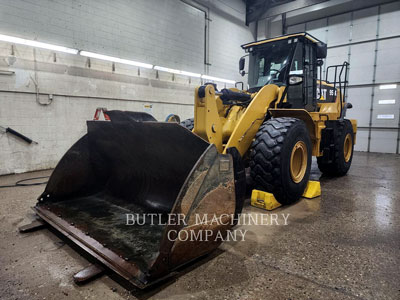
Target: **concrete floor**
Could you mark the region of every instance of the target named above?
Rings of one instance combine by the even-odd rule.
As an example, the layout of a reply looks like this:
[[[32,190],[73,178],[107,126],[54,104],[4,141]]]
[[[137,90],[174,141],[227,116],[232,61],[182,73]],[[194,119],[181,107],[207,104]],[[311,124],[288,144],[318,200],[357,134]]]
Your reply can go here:
[[[400,156],[379,154],[356,153],[349,174],[341,178],[321,178],[322,197],[311,200],[302,200],[293,205],[277,209],[273,213],[290,213],[287,226],[243,226],[248,231],[245,242],[226,242],[210,256],[187,268],[178,276],[153,289],[140,291],[115,281],[108,276],[104,276],[83,286],[73,284],[72,275],[90,263],[52,232],[47,229],[24,235],[18,233],[17,228],[29,222],[34,217],[30,209],[45,186],[10,188],[0,189],[0,299],[201,299],[400,299],[400,161]],[[0,177],[0,185],[12,183],[19,179],[50,174],[50,170],[32,173]],[[244,212],[259,213],[264,211],[246,205]],[[318,178],[319,174],[314,163],[312,176]]]

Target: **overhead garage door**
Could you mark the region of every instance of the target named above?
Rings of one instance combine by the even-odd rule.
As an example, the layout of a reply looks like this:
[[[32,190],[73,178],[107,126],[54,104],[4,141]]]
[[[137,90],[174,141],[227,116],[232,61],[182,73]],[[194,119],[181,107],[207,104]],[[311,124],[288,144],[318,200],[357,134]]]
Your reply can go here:
[[[388,4],[382,5],[294,25],[288,27],[288,33],[306,31],[328,44],[328,54],[324,68],[324,76],[327,65],[341,64],[345,61],[350,62],[348,99],[353,105],[353,109],[349,110],[346,117],[358,119],[358,130],[356,150],[391,153],[399,153],[400,143],[400,102],[400,28],[397,23],[400,18],[400,1]]]

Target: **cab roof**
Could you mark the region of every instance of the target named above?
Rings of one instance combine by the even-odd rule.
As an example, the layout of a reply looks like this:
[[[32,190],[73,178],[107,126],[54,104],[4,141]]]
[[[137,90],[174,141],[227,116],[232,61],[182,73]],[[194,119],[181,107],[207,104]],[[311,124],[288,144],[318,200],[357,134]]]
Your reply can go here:
[[[326,45],[323,42],[311,35],[305,32],[299,32],[301,33],[296,33],[284,35],[272,38],[262,40],[249,43],[241,45],[242,48],[245,49],[250,48],[248,47],[256,46],[267,43],[279,40],[281,40],[289,38],[298,36],[302,36],[314,43]]]

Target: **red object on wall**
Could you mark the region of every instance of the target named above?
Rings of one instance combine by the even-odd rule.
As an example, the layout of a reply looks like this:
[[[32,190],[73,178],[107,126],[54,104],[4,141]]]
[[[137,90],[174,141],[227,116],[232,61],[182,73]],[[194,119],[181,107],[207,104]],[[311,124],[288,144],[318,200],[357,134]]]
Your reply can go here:
[[[105,120],[110,121],[110,119],[106,112],[107,112],[107,108],[101,107],[99,108],[97,108],[94,116],[93,120],[99,120],[99,118],[102,111],[105,119]]]

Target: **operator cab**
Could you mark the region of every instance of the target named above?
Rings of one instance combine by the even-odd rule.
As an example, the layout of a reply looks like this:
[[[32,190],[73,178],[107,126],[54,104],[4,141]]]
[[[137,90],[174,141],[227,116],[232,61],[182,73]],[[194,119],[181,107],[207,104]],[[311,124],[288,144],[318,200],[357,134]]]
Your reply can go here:
[[[326,58],[327,50],[326,44],[306,33],[296,33],[242,45],[242,48],[249,53],[248,84],[249,86],[248,91],[252,93],[257,91],[267,84],[274,84],[278,86],[286,86],[284,97],[287,95],[287,101],[284,105],[288,108],[299,108],[313,111],[317,111],[317,102],[320,96],[317,92],[318,67],[322,66],[322,59]],[[244,57],[241,57],[239,64],[240,72],[244,76]]]

